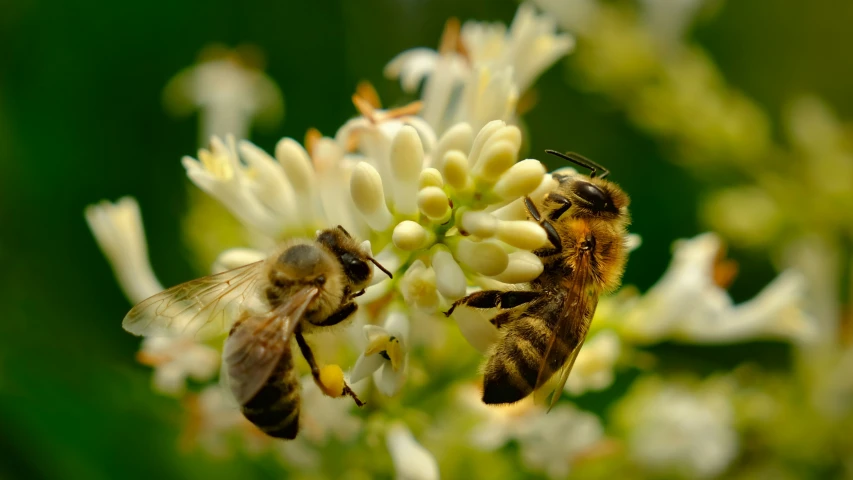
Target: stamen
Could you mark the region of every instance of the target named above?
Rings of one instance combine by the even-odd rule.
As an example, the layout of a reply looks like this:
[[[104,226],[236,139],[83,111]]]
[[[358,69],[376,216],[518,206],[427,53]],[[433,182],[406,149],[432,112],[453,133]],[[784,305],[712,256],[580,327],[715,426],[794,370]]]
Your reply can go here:
[[[356,87],[356,94],[365,100],[376,109],[381,109],[381,102],[379,96],[377,92],[371,83],[367,81],[360,81]]]
[[[315,148],[317,144],[323,136],[321,132],[317,129],[312,127],[306,131],[304,143],[306,151],[308,152],[309,156],[313,158],[314,154]]]

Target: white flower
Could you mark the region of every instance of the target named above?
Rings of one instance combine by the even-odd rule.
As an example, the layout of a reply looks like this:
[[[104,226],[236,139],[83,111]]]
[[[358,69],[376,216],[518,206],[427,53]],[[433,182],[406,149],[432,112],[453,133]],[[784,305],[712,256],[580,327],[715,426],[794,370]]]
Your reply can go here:
[[[363,327],[367,343],[363,352],[357,360],[350,374],[348,382],[352,384],[358,382],[372,374],[377,387],[382,393],[388,396],[393,396],[399,391],[405,381],[408,362],[408,351],[409,321],[407,315],[396,310],[389,314],[383,326],[367,325]]]
[[[201,382],[209,381],[216,373],[219,367],[221,358],[220,352],[212,347],[194,342],[191,338],[179,337],[151,337],[143,339],[140,350],[137,354],[137,360],[142,364],[154,367],[154,374],[153,381],[155,389],[163,393],[174,395],[183,394],[186,388],[186,382],[188,378]]]
[[[400,290],[403,297],[407,304],[426,312],[431,313],[436,311],[439,305],[439,295],[436,286],[436,273],[434,269],[426,266],[421,260],[416,260],[407,270],[400,282]]]
[[[198,160],[185,156],[183,162],[189,177],[197,186],[217,199],[247,227],[274,240],[287,236],[311,237],[318,228],[342,225],[355,235],[364,233],[363,221],[354,215],[349,198],[349,176],[352,165],[345,160],[343,150],[330,138],[318,138],[312,147],[313,158],[294,140],[286,138],[281,140],[276,149],[275,159],[251,143],[243,140],[238,145],[229,137],[226,144],[215,136],[211,141],[211,150],[199,149]]]
[[[133,303],[137,303],[163,290],[154,274],[148,258],[147,246],[138,204],[133,197],[124,197],[114,204],[104,201],[86,208],[85,217],[96,241],[112,267],[119,284],[127,297]]]
[[[639,341],[650,342],[671,338],[698,343],[721,343],[765,337],[782,337],[808,342],[814,335],[814,326],[800,308],[805,286],[801,275],[793,271],[785,271],[752,300],[735,306],[726,291],[714,282],[715,261],[721,249],[721,242],[715,234],[707,233],[688,240],[678,241],[672,262],[664,275],[637,303],[630,311],[621,326],[623,333]]]
[[[389,427],[386,436],[386,443],[395,469],[395,480],[436,480],[440,478],[438,466],[434,456],[415,439],[411,432],[404,424],[397,422]]]
[[[710,381],[697,390],[692,390],[679,384],[665,383],[654,377],[639,382],[619,406],[627,432],[627,438],[630,455],[641,465],[655,470],[676,471],[689,478],[708,478],[721,474],[735,458],[738,452],[738,437],[734,427],[734,413],[729,398],[730,392],[726,382]]]
[[[423,117],[437,132],[444,133],[449,126],[461,121],[468,122],[477,130],[493,119],[511,121],[520,92],[526,91],[543,71],[573,48],[574,40],[570,35],[557,33],[555,22],[549,15],[537,15],[531,4],[521,4],[508,31],[502,24],[491,24],[480,22],[466,22],[460,29],[457,21],[451,20],[447,24],[439,51],[417,48],[401,53],[386,66],[385,76],[399,78],[404,89],[412,93],[425,78],[422,96],[424,104]]]
[[[565,478],[570,473],[572,465],[577,458],[593,449],[604,440],[603,427],[597,415],[579,410],[572,405],[560,404],[547,414],[541,413],[521,427],[517,439],[521,446],[521,455],[524,462],[529,468],[544,472],[551,478],[556,479]]]
[[[196,109],[200,110],[200,137],[204,142],[212,136],[232,135],[239,139],[247,138],[252,121],[273,125],[280,120],[283,110],[283,98],[276,84],[248,60],[247,55],[240,54],[250,52],[230,51],[220,48],[208,48],[202,60],[197,64],[183,70],[170,80],[164,91],[165,105],[176,114],[187,115]]]

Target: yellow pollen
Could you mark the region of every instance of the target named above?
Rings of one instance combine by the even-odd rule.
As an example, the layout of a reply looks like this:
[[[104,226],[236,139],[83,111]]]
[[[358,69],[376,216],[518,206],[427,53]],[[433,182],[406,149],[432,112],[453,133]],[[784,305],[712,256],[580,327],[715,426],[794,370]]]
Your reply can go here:
[[[340,366],[333,364],[321,367],[320,374],[321,389],[325,395],[334,398],[341,397],[344,393],[345,382],[343,372]]]

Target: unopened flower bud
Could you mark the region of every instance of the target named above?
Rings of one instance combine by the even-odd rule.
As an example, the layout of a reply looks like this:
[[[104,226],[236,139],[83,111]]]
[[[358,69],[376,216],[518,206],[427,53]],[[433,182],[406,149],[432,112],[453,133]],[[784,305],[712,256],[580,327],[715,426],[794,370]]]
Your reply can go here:
[[[499,274],[491,277],[496,280],[506,283],[526,283],[531,281],[538,277],[542,272],[544,268],[540,258],[534,254],[525,250],[521,250],[509,254],[509,260],[507,268]]]
[[[514,247],[526,250],[534,250],[545,245],[548,241],[546,232],[541,226],[531,221],[523,220],[517,220],[513,221],[501,221],[498,225],[496,236],[500,240]]]
[[[394,203],[396,211],[405,215],[416,215],[418,212],[417,208],[416,195],[419,178],[423,166],[424,152],[420,138],[414,127],[407,125],[402,127],[392,141],[390,155],[392,174],[394,178]]]
[[[469,184],[470,179],[468,174],[469,170],[468,159],[462,151],[455,150],[451,150],[444,155],[443,168],[444,177],[449,185],[458,190],[463,189]]]
[[[504,250],[497,242],[490,240],[475,242],[469,239],[461,239],[456,246],[456,253],[455,257],[473,270],[484,275],[498,275],[506,269],[509,260],[507,254]]]
[[[392,241],[394,245],[403,250],[411,251],[426,247],[428,239],[428,232],[419,224],[413,221],[406,220],[398,224],[394,229],[392,236]]]
[[[418,191],[418,205],[422,213],[433,220],[439,220],[444,219],[449,216],[450,210],[449,199],[445,193],[441,188],[434,186],[429,186]]]
[[[435,168],[426,168],[420,173],[418,185],[418,189],[423,189],[430,186],[439,187],[439,188],[443,187],[444,183],[443,179],[439,170]]]
[[[519,162],[514,165],[502,175],[493,188],[496,193],[506,199],[520,197],[529,194],[535,190],[542,181],[542,177],[545,173],[545,168],[540,161],[533,159],[527,159]]]
[[[381,177],[373,166],[365,162],[360,162],[354,167],[350,183],[351,195],[356,206],[363,215],[372,229],[379,231],[383,231],[391,225],[392,217],[386,205]]]
[[[494,236],[498,228],[499,221],[489,213],[481,211],[465,211],[461,216],[461,229],[467,234],[474,235],[483,238],[488,238]]]

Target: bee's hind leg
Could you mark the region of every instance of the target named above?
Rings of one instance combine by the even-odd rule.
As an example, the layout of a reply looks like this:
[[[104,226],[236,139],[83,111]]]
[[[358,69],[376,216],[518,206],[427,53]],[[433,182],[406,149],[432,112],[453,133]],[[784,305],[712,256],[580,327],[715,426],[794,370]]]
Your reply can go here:
[[[449,310],[444,315],[450,316],[457,306],[462,305],[474,308],[483,309],[497,308],[508,309],[529,303],[540,297],[541,293],[533,291],[518,291],[487,290],[473,293],[454,302]]]
[[[310,347],[304,338],[301,331],[297,330],[294,334],[298,345],[303,356],[309,365],[314,382],[321,390],[328,395],[329,387],[321,380],[321,373]],[[344,380],[340,391],[334,394],[339,397],[345,395],[349,396],[353,399],[357,406],[361,407],[365,405],[358,397]]]

